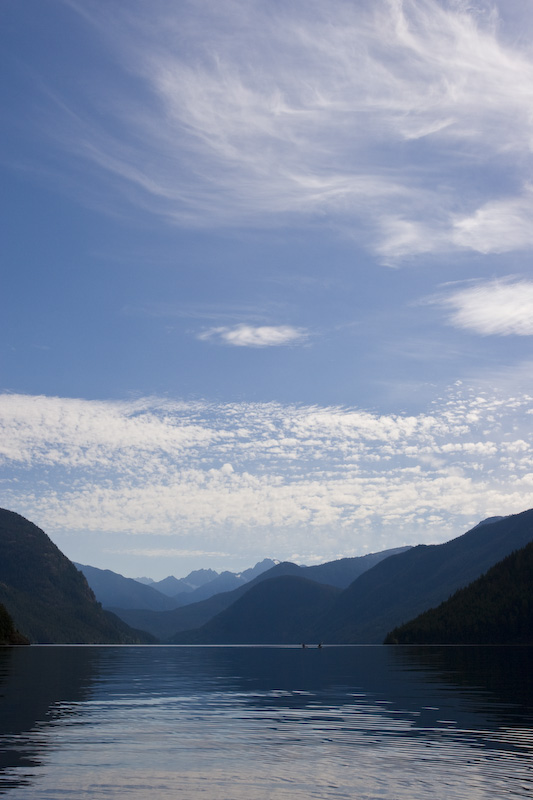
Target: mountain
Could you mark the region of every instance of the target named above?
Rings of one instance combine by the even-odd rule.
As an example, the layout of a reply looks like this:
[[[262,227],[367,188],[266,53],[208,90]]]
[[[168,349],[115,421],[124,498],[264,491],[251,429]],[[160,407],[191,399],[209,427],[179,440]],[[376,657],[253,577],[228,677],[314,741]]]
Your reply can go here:
[[[218,577],[218,573],[210,569],[200,569],[192,572],[184,578],[178,579],[173,576],[169,576],[161,581],[152,582],[151,586],[169,597],[174,597],[181,593],[189,593],[209,583]]]
[[[129,625],[146,630],[163,641],[174,641],[174,635],[202,626],[212,618],[230,606],[258,582],[283,575],[291,575],[308,578],[317,582],[344,587],[360,574],[388,556],[410,548],[399,548],[365,556],[342,559],[310,567],[303,567],[290,562],[275,563],[270,559],[265,559],[253,568],[241,574],[248,576],[251,572],[260,572],[253,579],[230,591],[221,591],[204,599],[167,612],[153,612],[146,610],[123,609],[111,606],[111,610]],[[208,585],[212,588],[221,587],[222,583],[217,583],[216,579]],[[199,596],[195,592],[187,597]],[[269,563],[274,565],[265,570]],[[178,598],[183,601],[183,594]]]
[[[180,603],[169,598],[155,588],[156,584],[146,585],[130,578],[125,577],[110,570],[104,570],[87,565],[75,563],[76,567],[83,573],[97,600],[106,608],[118,607],[123,608],[141,608],[161,611],[176,608]]]
[[[149,579],[138,580],[125,577],[112,571],[76,563],[75,566],[82,571],[97,600],[105,609],[110,610],[124,620],[132,615],[124,615],[123,611],[151,611],[160,612],[169,611],[180,607],[244,585],[256,575],[260,574],[274,563],[270,558],[265,560],[242,573],[242,577],[233,573],[225,572],[220,575],[213,570],[201,569],[191,572],[186,578],[180,579],[170,576],[161,581],[146,583]],[[143,620],[143,614],[131,616]]]
[[[300,567],[290,562],[281,562],[250,581],[231,591],[218,593],[204,600],[169,611],[163,612],[154,612],[146,610],[134,610],[115,608],[110,609],[129,625],[148,631],[162,641],[173,642],[172,636],[179,632],[196,628],[203,625],[216,615],[227,608],[250,589],[255,584],[267,578],[287,574],[300,574]]]
[[[191,591],[191,589],[186,585],[184,581],[176,578],[170,575],[163,580],[151,582],[150,587],[156,590],[160,593],[168,597],[172,597],[183,591]]]
[[[247,582],[238,575],[229,571],[223,571],[213,580],[184,595],[178,595],[183,604],[188,604],[198,602],[219,593],[230,591],[243,585]]]
[[[258,577],[277,564],[274,560],[267,558],[241,573],[235,573],[228,571],[224,571],[208,582],[191,592],[185,595],[181,594],[176,596],[182,605],[200,602],[223,592],[228,592],[241,587]]]
[[[479,527],[487,524],[491,524],[494,522],[499,521],[506,518],[507,517],[501,516],[492,516],[481,521],[475,526],[473,527]]]
[[[356,579],[317,620],[314,633],[316,638],[335,643],[380,643],[391,630],[430,608],[437,606],[460,588],[465,587],[514,550],[521,548],[533,540],[533,509],[479,526],[446,543],[438,545],[420,545],[400,554],[391,556]]]
[[[23,517],[9,510],[0,509],[0,600],[12,618],[15,626],[33,642],[42,643],[140,643],[154,641],[149,635],[131,629],[118,618],[102,610],[85,578],[51,541],[41,529]]]
[[[307,567],[301,567],[302,576],[320,583],[327,584],[341,588],[346,588],[359,576],[390,556],[408,551],[411,547],[407,546],[392,549],[357,557],[344,558],[318,565]]]
[[[323,596],[324,605],[314,604],[307,614],[307,621],[300,614],[302,606],[298,599],[302,586],[297,579],[310,574],[310,570],[288,564],[278,566],[291,575],[291,581],[285,581],[285,589],[291,600],[280,607],[275,595],[266,591],[262,598],[265,607],[260,610],[250,586],[244,593],[226,595],[224,600],[234,603],[195,631],[181,631],[171,638],[171,642],[238,643],[242,640],[224,637],[246,635],[251,626],[250,619],[257,615],[256,628],[260,628],[263,619],[267,619],[270,640],[284,642],[288,630],[298,641],[303,638],[331,643],[381,643],[389,630],[446,599],[459,588],[467,585],[511,552],[533,540],[533,510],[518,515],[488,522],[442,545],[422,545],[389,556],[363,573],[340,593]],[[274,577],[277,567],[265,574],[267,579]],[[255,635],[257,641],[263,635],[259,629]]]
[[[163,641],[178,642],[181,632],[201,627],[216,615],[223,611],[258,583],[271,578],[288,575],[310,579],[316,582],[343,587],[350,583],[354,578],[380,561],[395,553],[404,551],[409,548],[399,548],[365,556],[342,559],[310,567],[303,567],[290,562],[275,563],[270,569],[263,571],[254,579],[232,591],[217,594],[203,601],[184,606],[174,611],[158,613],[130,611],[123,611],[117,608],[112,609],[128,624],[149,631]],[[255,566],[263,567],[268,559]]]
[[[249,644],[292,643],[306,641],[312,619],[339,594],[339,589],[312,581],[302,577],[284,575],[259,582],[251,588],[228,608],[199,629],[176,635],[173,640],[177,643],[199,644],[204,643],[214,644],[227,643]]]
[[[224,602],[225,608],[219,611],[196,630],[181,627],[169,641],[177,644],[194,643],[218,644],[223,643],[293,643],[308,640],[318,641],[313,621],[327,609],[339,594],[342,587],[351,583],[354,578],[391,555],[408,551],[409,546],[360,557],[346,558],[311,567],[299,566],[290,562],[281,562],[241,589],[216,597]],[[182,608],[179,620],[181,626],[188,620]],[[214,607],[207,609],[205,605],[202,610],[215,611]]]
[[[254,566],[243,571],[240,576],[245,582],[249,582],[270,569],[280,563],[279,561],[268,558],[264,558],[261,562],[257,562]]]
[[[385,640],[385,644],[533,644],[533,541],[525,547],[514,552],[491,568],[488,572],[465,588],[459,590],[449,599],[437,607],[427,611],[408,623],[390,632]]]

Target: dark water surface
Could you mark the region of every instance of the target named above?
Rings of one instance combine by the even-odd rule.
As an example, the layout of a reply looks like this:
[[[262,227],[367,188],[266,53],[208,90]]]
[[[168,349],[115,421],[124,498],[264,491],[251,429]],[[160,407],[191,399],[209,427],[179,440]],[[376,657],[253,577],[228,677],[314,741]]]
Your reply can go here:
[[[349,798],[353,800],[470,800],[532,797],[533,786],[533,647],[326,647],[322,649],[279,647],[95,647],[34,646],[0,649],[0,793],[16,800],[58,800],[62,798],[126,798],[130,800],[189,798],[212,800],[254,800],[262,798]]]

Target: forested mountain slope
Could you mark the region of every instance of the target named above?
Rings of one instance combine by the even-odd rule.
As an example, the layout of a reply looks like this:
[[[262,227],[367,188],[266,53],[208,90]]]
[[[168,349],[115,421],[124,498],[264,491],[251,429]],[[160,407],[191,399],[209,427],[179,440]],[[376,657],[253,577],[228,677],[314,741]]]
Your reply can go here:
[[[9,510],[0,509],[0,600],[11,616],[16,627],[33,642],[48,643],[131,643],[152,641],[152,637],[131,629],[115,616],[104,611],[97,602],[83,575],[61,552],[41,529],[23,517]]]
[[[452,597],[436,608],[427,611],[408,623],[390,632],[384,643],[389,644],[533,644],[533,541],[524,548],[514,552],[493,567],[484,575],[466,587],[457,591]]]
[[[329,642],[348,643],[381,643],[388,632],[447,599],[458,589],[466,586],[508,555],[533,540],[533,509],[489,523],[477,526],[461,536],[440,545],[420,545],[404,553],[390,557],[363,574],[339,596],[331,608],[317,620],[315,636]]]

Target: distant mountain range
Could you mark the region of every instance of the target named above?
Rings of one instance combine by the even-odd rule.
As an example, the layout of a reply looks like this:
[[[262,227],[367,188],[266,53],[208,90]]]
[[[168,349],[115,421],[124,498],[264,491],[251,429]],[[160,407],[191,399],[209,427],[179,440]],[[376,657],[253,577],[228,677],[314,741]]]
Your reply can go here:
[[[187,630],[201,626],[231,605],[250,590],[257,583],[271,578],[288,575],[310,579],[318,583],[344,588],[364,572],[392,555],[408,551],[409,547],[402,547],[358,557],[346,558],[311,567],[299,566],[291,562],[276,563],[269,569],[262,569],[259,574],[246,584],[239,586],[231,591],[222,591],[203,600],[171,611],[157,612],[144,609],[128,609],[115,606],[108,606],[113,612],[130,625],[148,631],[163,641],[174,642],[174,635]],[[243,574],[253,574],[256,568]],[[260,566],[266,565],[264,560]],[[209,586],[213,587],[214,581]]]
[[[215,571],[203,569],[192,572],[185,578],[180,579],[170,576],[158,582],[146,578],[141,581],[125,577],[110,570],[104,570],[87,565],[75,563],[76,567],[83,572],[98,601],[106,608],[147,610],[154,611],[167,611],[204,600],[222,592],[229,591],[242,586],[277,564],[273,559],[265,559],[253,567],[238,574],[226,571],[219,574]],[[171,594],[176,587],[177,593]]]
[[[206,581],[202,585],[190,592],[178,595],[181,605],[196,603],[214,596],[222,592],[227,592],[243,586],[252,580],[276,565],[278,562],[269,558],[265,558],[253,567],[247,569],[240,573],[233,573],[229,571],[225,571],[215,576],[212,580]],[[184,580],[189,580],[189,576]]]
[[[184,578],[178,579],[171,575],[159,581],[153,581],[149,579],[147,582],[155,589],[170,597],[173,597],[183,592],[183,594],[192,592],[217,578],[219,573],[211,569],[200,569],[192,572]]]
[[[441,545],[420,545],[405,552],[389,556],[359,576],[343,591],[333,596],[310,615],[297,640],[323,641],[330,643],[382,643],[389,631],[422,612],[444,601],[459,588],[466,586],[508,555],[533,540],[533,509],[522,513],[477,526],[462,536]],[[231,638],[226,638],[227,643],[262,641],[262,631],[250,631],[246,602],[255,602],[254,595],[246,595],[238,607],[231,609],[231,625],[227,622],[230,611],[219,614],[200,628],[176,634],[171,640],[176,643],[218,643],[231,629]],[[285,630],[292,630],[290,620],[292,606],[288,604],[277,628],[271,624],[272,642],[287,643]],[[264,587],[261,602],[267,606],[275,606],[280,587],[276,581],[268,580]],[[299,590],[296,585],[291,592],[292,603]],[[286,582],[282,591],[289,593]]]
[[[500,641],[530,641],[533,574],[533,509],[510,517],[493,517],[445,544],[401,548],[304,568],[290,562],[277,563],[268,559],[240,574],[198,570],[182,580],[171,576],[159,582],[138,581],[89,566],[72,564],[37,526],[12,511],[0,510],[0,643],[11,641],[17,629],[35,643],[146,643],[154,641],[197,644],[332,643],[348,644],[381,643],[390,631],[387,641],[444,641],[445,629],[449,640],[469,642],[489,636],[488,621],[493,620],[492,635]],[[178,594],[168,595],[178,586]]]

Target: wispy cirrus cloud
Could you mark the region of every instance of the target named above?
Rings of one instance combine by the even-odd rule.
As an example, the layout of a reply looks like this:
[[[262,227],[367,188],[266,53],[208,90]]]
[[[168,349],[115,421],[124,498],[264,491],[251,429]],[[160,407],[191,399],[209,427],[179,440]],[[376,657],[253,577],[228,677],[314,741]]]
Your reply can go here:
[[[70,98],[56,133],[69,154],[95,168],[132,202],[179,225],[263,225],[331,221],[391,263],[405,256],[458,248],[498,253],[532,245],[523,223],[531,218],[530,190],[524,184],[524,164],[530,163],[533,135],[533,61],[530,50],[498,18],[496,7],[482,1],[468,5],[427,0],[380,0],[370,3],[306,0],[283,5],[239,0],[222,4],[153,2],[149,15],[141,1],[119,6],[95,0],[68,3],[96,28],[128,78],[91,88],[91,97],[80,97],[80,110]],[[113,112],[104,125],[99,104]]]
[[[253,347],[257,348],[300,344],[308,338],[308,333],[302,329],[287,325],[276,326],[239,324],[233,327],[225,326],[211,328],[198,334],[197,338],[203,341],[210,341],[232,346],[243,347]]]
[[[299,553],[349,554],[414,541],[442,540],[486,516],[516,512],[533,505],[533,451],[528,434],[533,401],[528,395],[503,397],[457,388],[427,413],[414,416],[373,414],[356,408],[301,406],[261,403],[186,403],[150,398],[119,402],[97,402],[47,397],[0,395],[0,483],[3,505],[23,513],[52,533],[60,531],[170,536],[170,548],[182,552],[242,552],[245,547],[280,557]]]
[[[493,335],[505,336],[509,335],[526,336],[533,336],[533,280],[508,278],[479,283],[455,291],[435,301],[452,311],[447,321],[453,326],[486,336]]]

